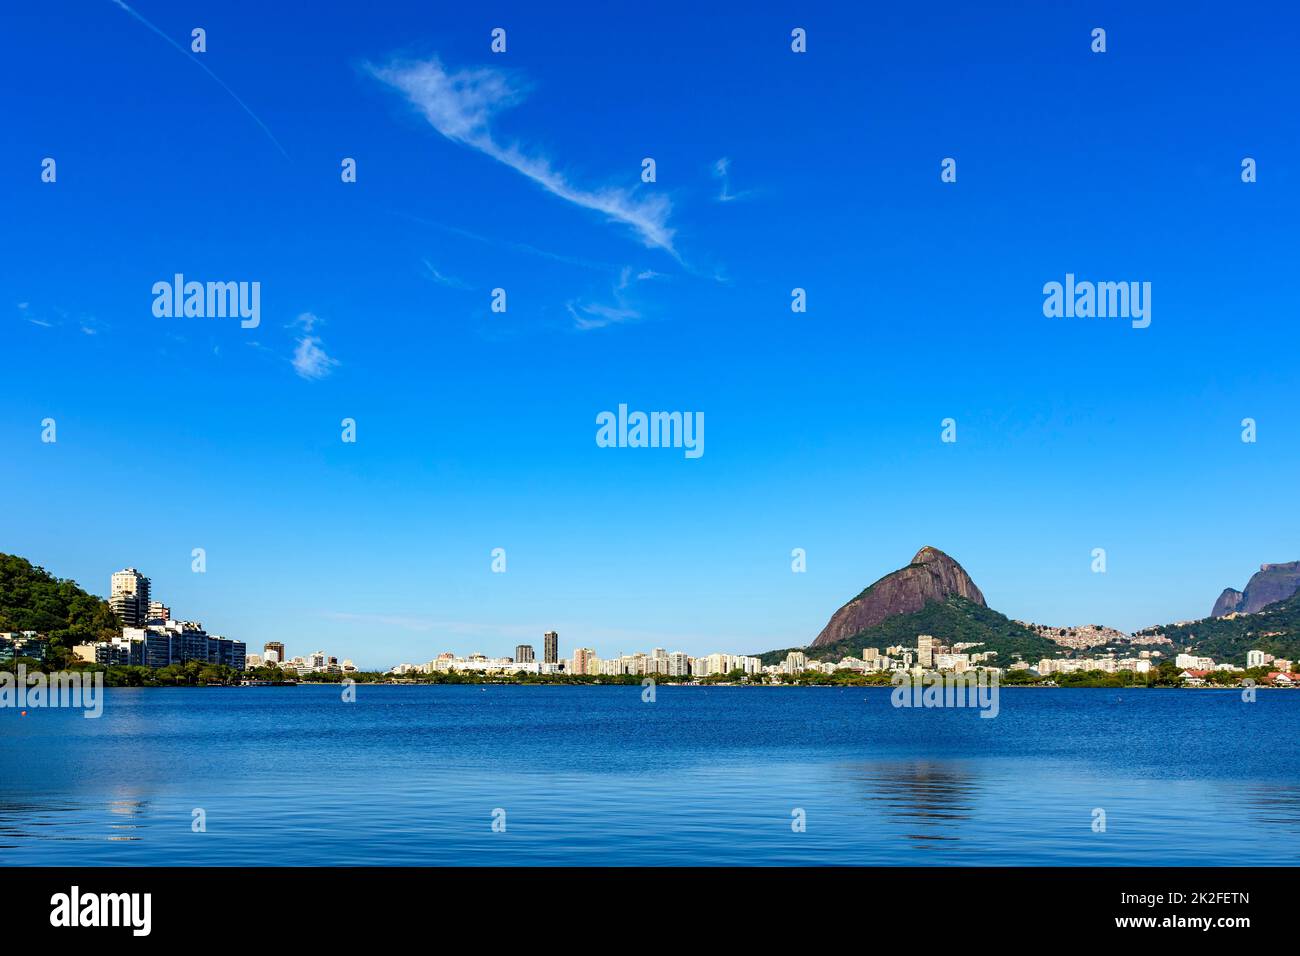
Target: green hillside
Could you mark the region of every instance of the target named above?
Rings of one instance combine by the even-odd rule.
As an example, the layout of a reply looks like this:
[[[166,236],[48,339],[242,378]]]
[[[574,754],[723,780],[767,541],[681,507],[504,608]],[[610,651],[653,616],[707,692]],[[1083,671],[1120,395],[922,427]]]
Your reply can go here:
[[[33,630],[50,637],[55,649],[69,650],[74,644],[110,638],[120,632],[120,624],[105,601],[84,591],[75,582],[56,578],[21,557],[0,553],[0,632]]]
[[[1294,660],[1300,657],[1300,592],[1284,600],[1270,605],[1256,613],[1232,618],[1208,618],[1184,624],[1149,628],[1139,634],[1164,634],[1179,648],[1189,648],[1199,655],[1212,657],[1216,661],[1244,666],[1246,652],[1251,649],[1260,649],[1275,656]]]
[[[815,648],[797,648],[770,651],[760,655],[765,665],[780,663],[790,650],[804,650],[811,659],[836,661],[846,656],[860,657],[863,647],[875,647],[882,651],[889,646],[897,645],[915,648],[918,634],[930,634],[946,645],[969,642],[982,642],[973,652],[996,651],[998,655],[993,664],[1005,667],[1019,655],[1032,664],[1045,656],[1059,656],[1061,647],[995,611],[956,596],[951,596],[943,601],[930,602],[917,612],[893,616],[877,625],[841,641]]]

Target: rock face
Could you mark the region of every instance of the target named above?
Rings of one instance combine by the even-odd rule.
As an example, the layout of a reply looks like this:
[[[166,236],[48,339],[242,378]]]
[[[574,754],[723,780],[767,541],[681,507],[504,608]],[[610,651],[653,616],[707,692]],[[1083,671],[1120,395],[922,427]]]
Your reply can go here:
[[[1212,611],[1212,617],[1222,617],[1232,613],[1256,613],[1266,606],[1286,599],[1300,591],[1300,560],[1284,563],[1262,564],[1259,571],[1252,576],[1243,593],[1228,588],[1221,594]]]
[[[957,595],[981,606],[987,606],[983,595],[970,577],[956,561],[937,549],[927,546],[918,551],[908,566],[884,576],[838,610],[813,642],[812,647],[827,645],[850,637],[895,615],[913,613],[922,609],[927,603],[943,600],[951,595]]]
[[[1235,612],[1241,607],[1244,594],[1240,591],[1230,588],[1226,588],[1216,601],[1210,617],[1222,617]]]

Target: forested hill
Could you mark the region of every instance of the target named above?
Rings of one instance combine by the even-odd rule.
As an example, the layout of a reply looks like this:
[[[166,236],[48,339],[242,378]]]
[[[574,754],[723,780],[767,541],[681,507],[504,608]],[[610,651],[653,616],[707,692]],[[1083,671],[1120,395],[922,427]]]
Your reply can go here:
[[[73,581],[59,579],[21,557],[0,552],[0,632],[17,631],[36,631],[50,638],[55,645],[69,650],[74,644],[106,639],[120,632],[121,626],[106,601],[85,591]]]
[[[1254,614],[1240,614],[1231,618],[1213,617],[1187,623],[1154,627],[1138,632],[1139,636],[1161,634],[1168,638],[1179,648],[1189,648],[1201,655],[1211,657],[1216,661],[1244,666],[1246,651],[1257,648],[1278,657],[1294,660],[1300,657],[1300,591],[1287,599],[1271,604]]]

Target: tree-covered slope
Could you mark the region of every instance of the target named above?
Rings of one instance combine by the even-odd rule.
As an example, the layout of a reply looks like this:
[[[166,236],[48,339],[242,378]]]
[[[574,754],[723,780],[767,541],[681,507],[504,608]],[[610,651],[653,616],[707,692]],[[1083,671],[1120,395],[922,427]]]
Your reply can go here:
[[[1188,648],[1200,655],[1214,658],[1216,662],[1245,665],[1246,652],[1251,649],[1259,649],[1278,657],[1294,660],[1300,657],[1300,593],[1268,606],[1256,613],[1239,615],[1233,618],[1208,618],[1188,623],[1149,628],[1139,634],[1162,634],[1180,648]]]
[[[120,624],[104,600],[86,592],[73,581],[58,579],[21,557],[0,553],[0,631],[36,631],[49,637],[57,645],[66,649],[77,643],[102,640],[120,632]]]

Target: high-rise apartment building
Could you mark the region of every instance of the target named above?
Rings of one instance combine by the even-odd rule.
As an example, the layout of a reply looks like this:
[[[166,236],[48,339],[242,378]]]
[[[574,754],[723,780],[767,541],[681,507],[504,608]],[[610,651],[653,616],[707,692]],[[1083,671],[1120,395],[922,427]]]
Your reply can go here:
[[[285,654],[285,648],[283,642],[267,642],[264,646],[264,654],[263,658],[268,666],[272,664],[282,664],[286,661]]]
[[[515,652],[515,663],[531,663],[535,661],[535,654],[533,646],[529,645],[517,645]]]
[[[111,608],[126,627],[140,627],[146,624],[149,616],[150,594],[150,580],[134,568],[127,568],[112,574],[109,602]]]
[[[544,655],[543,662],[549,664],[558,663],[558,632],[551,631],[544,634]]]
[[[598,661],[595,650],[588,648],[578,648],[574,650],[573,667],[573,673],[583,675],[597,672],[590,667]]]
[[[923,667],[929,668],[934,666],[935,639],[930,635],[918,635],[918,643],[917,660],[919,665]]]
[[[170,619],[170,608],[161,602],[151,600],[148,604],[148,612],[147,617],[150,622],[165,621]]]

